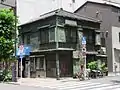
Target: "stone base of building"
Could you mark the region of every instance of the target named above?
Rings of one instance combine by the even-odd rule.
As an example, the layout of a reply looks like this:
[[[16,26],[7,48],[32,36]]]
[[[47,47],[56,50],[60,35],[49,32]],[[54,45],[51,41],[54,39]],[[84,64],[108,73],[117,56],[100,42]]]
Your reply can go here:
[[[108,72],[108,76],[120,76],[120,72],[115,72],[117,73],[113,72]]]

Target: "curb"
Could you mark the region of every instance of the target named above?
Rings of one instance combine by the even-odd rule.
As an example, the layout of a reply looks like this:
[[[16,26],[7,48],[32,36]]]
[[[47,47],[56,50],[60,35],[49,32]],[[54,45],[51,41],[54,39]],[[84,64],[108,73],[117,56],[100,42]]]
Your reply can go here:
[[[19,83],[13,82],[3,82],[3,83],[8,84],[17,85],[21,85]]]

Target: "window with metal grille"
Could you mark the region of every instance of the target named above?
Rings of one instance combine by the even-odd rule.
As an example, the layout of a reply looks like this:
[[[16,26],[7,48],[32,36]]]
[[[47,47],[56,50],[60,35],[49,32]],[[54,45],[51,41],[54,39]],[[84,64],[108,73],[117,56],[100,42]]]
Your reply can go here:
[[[118,22],[120,22],[120,16],[118,16]]]
[[[119,33],[119,43],[120,41],[120,31]]]

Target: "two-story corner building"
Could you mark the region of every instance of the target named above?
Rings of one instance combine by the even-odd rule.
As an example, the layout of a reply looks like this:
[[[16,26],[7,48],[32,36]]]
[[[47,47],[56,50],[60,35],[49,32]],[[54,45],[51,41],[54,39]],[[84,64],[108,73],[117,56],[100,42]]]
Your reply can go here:
[[[79,57],[77,55],[80,53],[78,52],[76,56],[75,51],[80,51],[81,53],[81,41],[82,36],[85,36],[87,40],[87,61],[90,60],[96,60],[97,50],[98,49],[100,48],[100,34],[99,32],[100,24],[98,21],[98,20],[86,17],[81,16],[70,12],[65,11],[61,9],[57,9],[59,10],[52,11],[48,13],[41,15],[40,17],[20,26],[21,28],[19,31],[20,41],[25,45],[31,45],[32,49],[32,50],[29,57],[30,57],[30,71],[26,69],[27,67],[27,59],[24,59],[23,62],[23,67],[24,65],[26,71],[24,72],[28,72],[31,77],[51,77],[62,76],[60,77],[68,76],[72,76],[74,71],[73,68],[74,62],[77,62]],[[94,38],[97,37],[96,39]]]
[[[100,28],[101,32],[101,37],[102,35],[101,39],[103,43],[102,47],[106,46],[103,44],[106,44],[107,53],[107,58],[108,56],[107,60],[108,68],[109,75],[113,74],[111,73],[116,71],[119,72],[120,70],[120,43],[119,38],[120,40],[120,33],[119,35],[120,31],[120,9],[119,5],[116,5],[112,3],[106,2],[98,2],[88,1],[79,8],[74,12],[77,13],[77,14],[91,17],[101,20],[101,24]],[[105,42],[106,40],[106,43]]]

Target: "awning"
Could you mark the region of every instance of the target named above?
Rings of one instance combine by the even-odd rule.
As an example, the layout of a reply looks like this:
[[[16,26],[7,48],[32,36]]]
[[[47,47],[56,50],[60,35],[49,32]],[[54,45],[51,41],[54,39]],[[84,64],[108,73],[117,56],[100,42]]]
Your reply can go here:
[[[52,49],[42,50],[38,50],[30,51],[34,53],[35,52],[44,52],[57,51],[74,51],[74,49],[70,48],[60,48],[56,49]]]
[[[89,54],[94,55],[98,54],[98,52],[94,51],[87,51],[86,54]]]
[[[44,57],[46,55],[31,55],[33,56],[29,56],[32,57]]]
[[[120,48],[113,48],[116,50],[120,50]]]
[[[101,57],[105,57],[106,59],[107,55],[97,55],[95,56]]]

